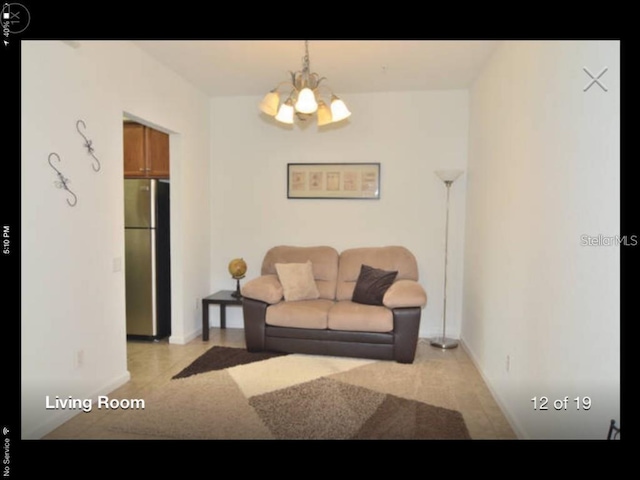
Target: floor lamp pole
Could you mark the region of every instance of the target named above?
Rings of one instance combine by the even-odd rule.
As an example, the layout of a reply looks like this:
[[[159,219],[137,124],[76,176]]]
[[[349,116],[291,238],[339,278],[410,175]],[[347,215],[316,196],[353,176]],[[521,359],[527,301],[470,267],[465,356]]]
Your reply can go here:
[[[458,344],[457,340],[446,338],[446,325],[447,303],[447,281],[448,259],[448,244],[449,222],[449,210],[450,188],[454,180],[461,173],[455,174],[453,179],[447,178],[443,180],[446,186],[447,191],[446,202],[446,213],[445,236],[445,250],[444,273],[444,302],[443,317],[442,336],[432,339],[430,343],[433,346],[445,349],[457,348]]]

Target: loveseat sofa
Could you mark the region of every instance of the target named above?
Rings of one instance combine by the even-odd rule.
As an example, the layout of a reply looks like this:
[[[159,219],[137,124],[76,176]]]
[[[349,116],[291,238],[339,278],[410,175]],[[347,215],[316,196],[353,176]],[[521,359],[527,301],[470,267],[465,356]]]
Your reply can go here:
[[[294,246],[280,245],[267,250],[262,263],[261,275],[246,281],[241,289],[246,347],[249,352],[268,351],[395,360],[400,363],[413,363],[415,356],[422,308],[427,304],[426,291],[418,281],[418,269],[415,257],[407,248],[400,246],[368,247],[347,249],[340,253],[331,246]]]

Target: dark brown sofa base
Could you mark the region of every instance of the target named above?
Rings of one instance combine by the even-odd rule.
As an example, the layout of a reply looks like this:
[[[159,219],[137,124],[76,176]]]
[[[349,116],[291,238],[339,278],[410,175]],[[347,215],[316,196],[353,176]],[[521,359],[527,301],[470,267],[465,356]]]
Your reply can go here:
[[[253,299],[243,298],[244,330],[247,350],[251,352],[266,351],[365,358],[388,360],[394,360],[400,363],[413,363],[415,356],[421,312],[419,307],[393,309],[394,331],[387,333],[325,330],[279,327],[266,325],[265,321],[267,304]]]

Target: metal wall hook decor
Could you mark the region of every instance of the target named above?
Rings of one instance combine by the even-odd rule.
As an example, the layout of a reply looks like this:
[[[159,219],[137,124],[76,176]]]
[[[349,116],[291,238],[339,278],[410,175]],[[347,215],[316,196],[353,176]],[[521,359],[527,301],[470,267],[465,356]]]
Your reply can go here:
[[[67,199],[67,203],[72,207],[77,204],[77,197],[74,192],[71,191],[68,186],[70,180],[64,177],[62,173],[53,165],[52,160],[52,156],[55,156],[59,163],[61,160],[58,154],[54,152],[49,154],[48,161],[49,165],[53,168],[56,173],[58,177],[58,181],[53,182],[57,188],[62,188],[68,191],[73,197],[73,202]]]
[[[84,145],[87,149],[90,155],[95,159],[95,163],[97,163],[97,169],[95,164],[91,166],[95,172],[99,171],[101,167],[98,158],[94,154],[94,148],[92,145],[92,141],[88,139],[80,129],[79,127],[81,123],[84,130],[87,126],[83,120],[77,120],[76,126],[78,133],[83,137],[85,141],[85,145]]]

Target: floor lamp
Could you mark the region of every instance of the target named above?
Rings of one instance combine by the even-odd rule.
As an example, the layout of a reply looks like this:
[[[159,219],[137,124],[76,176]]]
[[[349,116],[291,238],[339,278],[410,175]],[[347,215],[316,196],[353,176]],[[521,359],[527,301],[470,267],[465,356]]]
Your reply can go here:
[[[433,338],[430,343],[432,346],[444,349],[449,349],[456,348],[458,344],[457,340],[446,338],[446,331],[447,295],[447,274],[448,252],[449,209],[449,200],[450,188],[453,183],[463,172],[462,170],[439,170],[434,173],[444,182],[447,190],[446,205],[445,247],[444,278],[444,300],[443,319],[442,336]]]

